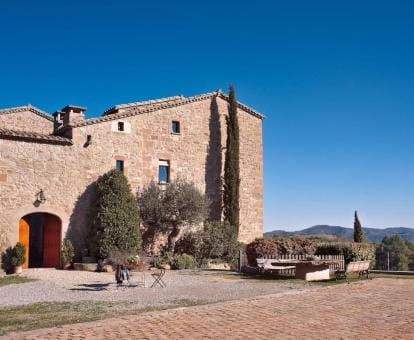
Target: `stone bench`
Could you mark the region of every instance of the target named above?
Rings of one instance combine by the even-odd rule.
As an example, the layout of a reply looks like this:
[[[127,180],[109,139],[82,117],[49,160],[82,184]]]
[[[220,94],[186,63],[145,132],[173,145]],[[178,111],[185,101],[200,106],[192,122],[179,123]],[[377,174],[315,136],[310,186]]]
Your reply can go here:
[[[353,261],[355,262],[350,262],[345,266],[345,270],[337,270],[335,273],[336,279],[337,279],[345,278],[349,284],[348,276],[353,273],[357,273],[360,277],[364,275],[369,279],[370,277],[370,266],[371,262],[369,261]]]
[[[295,266],[287,266],[275,265],[272,263],[276,263],[280,260],[276,259],[271,259],[257,258],[256,261],[260,272],[263,273],[270,271],[277,271],[289,269],[294,269],[297,267]]]

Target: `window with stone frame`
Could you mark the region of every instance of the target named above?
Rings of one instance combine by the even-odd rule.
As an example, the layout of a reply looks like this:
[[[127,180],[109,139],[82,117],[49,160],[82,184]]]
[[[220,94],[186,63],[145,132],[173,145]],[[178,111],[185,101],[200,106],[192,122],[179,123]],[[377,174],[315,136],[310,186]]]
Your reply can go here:
[[[124,161],[122,160],[116,160],[116,169],[122,172],[124,171]]]
[[[180,122],[178,121],[172,121],[171,128],[171,132],[174,134],[180,134],[181,132]]]
[[[167,160],[159,160],[158,163],[158,182],[161,184],[169,183],[170,179],[170,162]]]

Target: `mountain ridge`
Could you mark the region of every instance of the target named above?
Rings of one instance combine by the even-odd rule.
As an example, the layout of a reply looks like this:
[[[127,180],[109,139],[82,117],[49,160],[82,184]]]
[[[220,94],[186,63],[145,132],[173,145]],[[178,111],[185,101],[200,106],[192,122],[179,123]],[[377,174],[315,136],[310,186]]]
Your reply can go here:
[[[353,238],[353,229],[340,226],[322,225],[316,225],[300,230],[291,232],[279,229],[264,233],[264,237],[277,236],[296,236],[301,235],[324,234],[330,234],[352,240]],[[390,227],[382,229],[378,228],[363,227],[363,232],[370,242],[381,242],[384,237],[387,236],[399,235],[402,238],[414,242],[414,228],[398,227]]]

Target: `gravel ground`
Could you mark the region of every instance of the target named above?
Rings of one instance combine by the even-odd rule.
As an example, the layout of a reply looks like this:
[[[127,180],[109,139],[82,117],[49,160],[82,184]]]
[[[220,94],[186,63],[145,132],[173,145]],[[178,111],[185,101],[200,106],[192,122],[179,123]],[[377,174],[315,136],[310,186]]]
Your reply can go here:
[[[137,281],[140,277],[141,273],[133,273],[131,287],[124,287],[118,288],[114,282],[114,273],[100,273],[80,271],[67,271],[51,269],[27,269],[22,275],[39,280],[31,282],[0,287],[0,306],[22,305],[41,302],[62,301],[82,301],[86,300],[101,301],[125,301],[139,308],[144,307],[157,306],[185,300],[204,302],[211,302],[229,300],[298,290],[311,289],[315,287],[300,283],[246,280],[232,277],[231,273],[220,274],[202,271],[167,271],[164,278],[168,288],[149,288],[153,281],[150,272],[146,272],[146,288],[137,286]]]

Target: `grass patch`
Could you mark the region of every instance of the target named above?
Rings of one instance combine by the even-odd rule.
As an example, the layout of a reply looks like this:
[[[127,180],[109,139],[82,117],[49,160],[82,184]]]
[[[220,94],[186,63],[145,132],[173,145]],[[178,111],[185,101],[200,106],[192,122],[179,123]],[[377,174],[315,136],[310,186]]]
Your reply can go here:
[[[2,278],[0,278],[0,287],[12,284],[20,284],[29,282],[37,280],[29,278],[22,276],[14,275],[12,276],[6,276]]]
[[[32,330],[36,329],[53,327],[84,322],[99,320],[127,315],[131,315],[174,308],[194,306],[207,303],[204,301],[198,300],[180,299],[162,305],[143,308],[138,307],[132,303],[123,301],[115,302],[91,301],[67,302],[56,302],[38,303],[21,306],[16,306],[0,308],[0,335],[4,335],[11,332]]]

